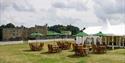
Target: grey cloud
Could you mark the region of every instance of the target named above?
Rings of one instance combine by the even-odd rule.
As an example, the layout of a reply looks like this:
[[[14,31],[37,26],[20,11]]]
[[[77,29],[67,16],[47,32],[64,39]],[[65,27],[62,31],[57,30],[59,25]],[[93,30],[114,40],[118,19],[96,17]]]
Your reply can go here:
[[[77,21],[81,21],[81,19],[68,17],[59,17],[58,20],[62,22],[62,24],[66,25],[69,24],[73,24],[77,22]]]
[[[83,10],[87,10],[87,7],[83,4],[85,3],[77,2],[70,2],[66,3],[62,2],[57,2],[51,5],[56,8],[69,9],[73,9],[83,11]]]
[[[53,6],[57,8],[66,8],[65,4],[60,2],[56,3],[54,3]]]
[[[110,19],[114,19],[114,22],[115,20],[116,18],[120,20],[121,20],[125,14],[125,6],[124,2],[123,4],[124,0],[121,0],[117,1],[119,0],[114,0],[114,2],[110,0],[102,0],[104,1],[100,0],[94,0],[94,1],[96,5],[94,5],[95,11],[96,16],[100,19],[102,20],[98,20],[101,22],[107,24],[107,20],[106,22],[107,19],[111,24],[116,24],[116,23],[111,21],[110,20]],[[119,18],[115,17],[114,16],[113,18],[114,14],[120,14],[121,16],[121,19],[120,16]],[[118,24],[125,21],[125,20],[124,20],[117,22],[117,23]]]
[[[23,1],[17,0],[18,1],[10,0],[11,1],[5,0],[1,0],[0,3],[0,10],[3,11],[9,8],[12,8],[18,11],[33,11],[33,9],[31,5],[26,1],[28,0],[21,0]]]
[[[18,11],[33,11],[33,8],[29,5],[24,5],[16,3],[13,3],[13,8],[17,10]]]
[[[5,2],[7,1],[5,0],[0,0],[0,11],[6,9],[10,4]]]
[[[98,0],[94,0],[95,3],[101,7],[102,11],[108,14],[109,12],[109,14],[118,13],[125,13],[125,6],[124,2],[125,2],[124,0],[113,0],[116,2],[114,2],[111,0],[102,0],[104,1]]]
[[[110,2],[107,0],[92,0],[96,3],[94,7],[95,9],[95,13],[96,15],[99,19],[99,24],[95,19],[95,22],[92,18],[91,20],[91,16],[87,14],[90,18],[83,17],[81,18],[76,17],[78,18],[76,18],[74,13],[74,17],[70,16],[61,16],[63,15],[58,16],[57,14],[58,10],[63,10],[60,12],[71,10],[71,11],[74,10],[78,10],[75,12],[80,12],[81,14],[85,12],[87,12],[87,10],[91,10],[83,3],[78,1],[74,2],[70,2],[72,1],[66,3],[64,2],[55,2],[50,4],[52,8],[46,9],[42,9],[40,10],[39,8],[37,9],[41,11],[31,12],[28,11],[32,11],[37,8],[32,8],[32,4],[31,6],[26,0],[11,0],[13,2],[3,3],[0,2],[0,6],[3,11],[3,8],[6,12],[4,16],[2,16],[6,19],[0,21],[5,22],[6,20],[7,24],[9,22],[13,22],[19,25],[19,24],[23,24],[29,26],[31,26],[35,24],[44,24],[48,23],[49,25],[60,24],[66,25],[67,24],[72,24],[79,27],[90,26],[102,26],[100,25],[107,23],[106,20],[112,20],[109,22],[116,24],[122,23],[125,19],[121,19],[121,17],[114,16],[113,14],[119,14],[123,13],[124,9],[124,5],[123,6],[120,2],[122,1],[119,1],[115,3]],[[10,19],[12,17],[15,20],[11,21],[11,20],[7,18],[5,18],[9,15]],[[113,23],[113,19],[116,20],[116,19],[120,21],[114,22]],[[8,10],[8,7],[10,11],[9,12],[5,10]],[[9,1],[9,0],[5,0],[8,1]],[[62,9],[67,9],[65,10]],[[27,0],[29,1],[31,0]],[[123,7],[121,7],[122,5]],[[14,8],[14,12],[13,10]],[[121,11],[122,9],[122,13]],[[72,13],[74,12],[70,12]],[[100,24],[101,22],[102,24]],[[119,20],[120,19],[122,20]],[[29,23],[30,22],[32,23]]]

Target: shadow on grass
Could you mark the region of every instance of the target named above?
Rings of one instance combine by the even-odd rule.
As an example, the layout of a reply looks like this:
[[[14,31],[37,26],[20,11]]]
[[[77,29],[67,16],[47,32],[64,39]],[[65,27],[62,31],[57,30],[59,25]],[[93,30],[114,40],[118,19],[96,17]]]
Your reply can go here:
[[[99,55],[103,55],[108,53],[92,53],[90,54]]]
[[[22,50],[25,52],[37,52],[39,51],[35,51],[28,49],[30,50]]]
[[[69,50],[69,52],[74,52],[74,50]]]
[[[70,55],[66,56],[68,57],[71,58],[75,58],[86,57],[84,56],[78,56],[74,54]]]
[[[57,54],[62,52],[54,53],[47,52],[43,52],[39,54]]]

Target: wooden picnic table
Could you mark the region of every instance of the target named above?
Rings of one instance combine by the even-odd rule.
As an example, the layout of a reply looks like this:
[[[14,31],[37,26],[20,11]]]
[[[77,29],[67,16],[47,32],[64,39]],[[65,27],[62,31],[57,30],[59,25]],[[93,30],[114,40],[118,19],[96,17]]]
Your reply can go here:
[[[49,52],[52,53],[60,52],[62,50],[56,45],[49,45],[48,48]]]
[[[56,45],[52,45],[53,50],[54,49],[57,49],[60,48]]]
[[[97,47],[97,53],[105,53],[106,51],[106,46],[102,45],[98,46]]]
[[[70,49],[71,45],[71,43],[69,43],[65,42],[67,43],[57,42],[57,44],[59,47],[60,48],[63,50],[65,50]]]
[[[77,45],[76,47],[75,54],[79,56],[87,56],[88,54],[88,48],[83,47],[83,45]]]

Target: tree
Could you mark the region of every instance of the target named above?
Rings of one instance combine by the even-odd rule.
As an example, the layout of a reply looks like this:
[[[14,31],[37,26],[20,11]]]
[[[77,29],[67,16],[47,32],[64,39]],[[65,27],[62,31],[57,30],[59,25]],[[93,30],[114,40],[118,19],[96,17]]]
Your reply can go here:
[[[60,31],[71,31],[72,35],[74,35],[78,33],[80,31],[79,28],[72,25],[62,26],[64,25],[54,25],[49,27],[48,28],[49,31],[54,31],[60,33],[62,32]]]
[[[15,28],[15,25],[11,23],[9,23],[5,25],[1,25],[0,28]]]
[[[54,31],[60,33],[62,32],[60,31],[65,31],[66,29],[66,27],[62,25],[56,25],[48,27],[49,32],[50,31]]]
[[[66,29],[67,31],[71,31],[72,33],[72,35],[74,35],[78,33],[80,31],[79,28],[72,25],[67,25]]]
[[[6,28],[6,25],[1,25],[0,28],[3,29],[1,28]]]
[[[15,28],[15,25],[11,23],[8,23],[6,26],[6,28]]]

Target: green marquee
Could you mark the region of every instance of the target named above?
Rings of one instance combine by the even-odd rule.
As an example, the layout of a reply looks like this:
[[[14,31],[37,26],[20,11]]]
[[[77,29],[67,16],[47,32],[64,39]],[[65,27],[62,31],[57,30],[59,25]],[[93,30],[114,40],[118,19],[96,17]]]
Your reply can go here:
[[[101,32],[99,32],[94,35],[99,36],[104,36],[105,34],[100,31]]]
[[[33,37],[38,37],[43,36],[43,34],[36,32],[29,34]]]
[[[52,31],[48,31],[47,35],[60,35],[62,34]]]
[[[88,34],[84,32],[78,32],[80,33],[76,34],[76,36],[81,36],[79,37],[85,36],[89,35]]]

